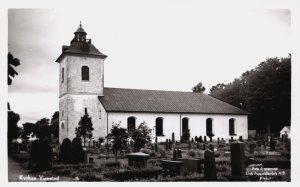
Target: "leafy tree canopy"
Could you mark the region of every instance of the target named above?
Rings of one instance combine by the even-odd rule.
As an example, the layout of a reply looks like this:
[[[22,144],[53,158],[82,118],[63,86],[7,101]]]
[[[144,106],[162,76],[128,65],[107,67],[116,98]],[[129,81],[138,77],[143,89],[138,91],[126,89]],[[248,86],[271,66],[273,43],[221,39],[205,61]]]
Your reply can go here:
[[[203,86],[201,82],[200,81],[197,85],[192,88],[192,91],[195,93],[203,93],[204,92],[206,88]]]
[[[147,126],[145,122],[142,122],[138,127],[138,128],[133,131],[132,135],[132,139],[134,143],[133,144],[135,150],[138,151],[142,148],[144,148],[146,144],[151,143],[152,136],[151,138],[152,129],[151,129]]]
[[[94,130],[91,117],[89,117],[88,113],[85,113],[83,117],[82,116],[78,124],[78,127],[75,128],[76,136],[78,138],[83,138],[84,144],[85,146],[86,139],[91,139],[93,135],[92,132]]]
[[[291,56],[284,58],[269,58],[262,62],[252,70],[244,72],[241,77],[228,84],[220,83],[210,89],[210,95],[216,98],[246,110],[250,112],[249,124],[250,128],[265,131],[269,124],[272,132],[278,132],[283,126],[290,125],[291,107]]]

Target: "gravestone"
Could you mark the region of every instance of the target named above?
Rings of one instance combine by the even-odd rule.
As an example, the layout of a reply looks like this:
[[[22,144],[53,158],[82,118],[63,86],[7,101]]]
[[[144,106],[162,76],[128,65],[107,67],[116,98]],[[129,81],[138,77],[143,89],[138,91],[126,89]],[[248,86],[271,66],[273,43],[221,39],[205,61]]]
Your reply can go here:
[[[175,135],[173,131],[172,136],[172,143],[175,143]]]
[[[250,143],[249,146],[249,150],[250,154],[253,154],[254,152],[255,144],[254,143]]]
[[[239,141],[242,142],[243,142],[243,137],[241,136],[239,136]]]
[[[275,151],[276,143],[276,141],[275,140],[271,140],[270,143],[270,151]]]
[[[151,155],[140,152],[136,152],[138,153],[133,153],[127,154],[128,162],[128,166],[132,166],[140,168],[145,167],[147,167],[147,160],[148,160],[150,156]]]
[[[207,181],[213,181],[217,179],[216,168],[214,152],[209,149],[205,151],[204,156],[204,179]]]
[[[168,150],[169,146],[168,141],[168,139],[166,139],[165,146],[165,150]]]
[[[244,151],[245,149],[245,144],[242,142],[234,142],[230,145],[231,151],[231,175],[234,177],[244,177],[246,173],[246,160]]]
[[[197,136],[195,136],[194,140],[196,141],[194,142],[199,142],[199,140]]]
[[[174,149],[173,154],[173,159],[175,162],[178,158],[178,150],[176,149]]]
[[[230,140],[232,143],[234,140],[232,136]]]
[[[224,138],[221,138],[222,143],[226,142],[225,141]]]
[[[194,138],[193,139],[192,137],[191,142],[194,143]]]
[[[201,135],[199,139],[200,143],[203,143],[203,140]]]
[[[220,138],[218,136],[217,141],[218,145],[220,142]]]
[[[154,148],[155,148],[155,152],[158,152],[158,145],[159,144],[155,143]]]
[[[283,134],[282,137],[282,142],[285,142],[285,144],[288,140],[288,134]]]
[[[169,141],[169,149],[172,149],[172,146],[173,144],[170,138]]]
[[[204,143],[208,142],[207,141],[206,136],[204,136]]]
[[[213,153],[214,151],[214,145],[213,144],[209,144],[208,149],[212,151]]]
[[[191,142],[189,142],[188,145],[188,150],[192,149],[191,148]]]
[[[262,143],[261,141],[257,141],[257,146],[260,147],[261,147]]]
[[[182,150],[180,149],[178,149],[178,158],[182,158]]]
[[[164,173],[163,171],[163,176],[165,177],[169,175],[171,176],[182,175],[183,175],[183,169],[184,171],[183,165],[185,164],[181,161],[162,160],[160,161],[161,163],[161,168],[162,166]]]

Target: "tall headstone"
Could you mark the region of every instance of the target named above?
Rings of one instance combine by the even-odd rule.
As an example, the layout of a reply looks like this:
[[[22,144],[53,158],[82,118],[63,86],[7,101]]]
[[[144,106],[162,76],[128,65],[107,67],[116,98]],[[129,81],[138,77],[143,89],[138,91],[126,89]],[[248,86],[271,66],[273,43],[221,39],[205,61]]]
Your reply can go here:
[[[275,151],[276,141],[275,140],[271,140],[270,143],[270,151]]]
[[[173,159],[175,162],[178,158],[178,150],[176,149],[174,149],[173,154]]]
[[[232,136],[230,140],[232,143],[234,140]]]
[[[255,144],[253,143],[249,143],[249,150],[250,154],[253,154],[254,152]]]
[[[207,141],[206,136],[204,136],[204,143],[208,142]]]
[[[178,149],[178,158],[182,158],[182,150],[180,149]]]
[[[246,162],[244,150],[245,150],[245,144],[242,142],[234,142],[230,144],[231,152],[231,175],[234,177],[241,177],[245,176],[246,172]]]
[[[200,143],[203,143],[203,140],[201,135],[199,139]]]
[[[175,143],[175,135],[173,131],[172,136],[172,143]]]
[[[194,143],[194,138],[192,138],[191,141],[191,143]]]
[[[168,150],[169,148],[168,138],[167,140],[166,138],[165,146],[165,150]]]
[[[189,140],[188,147],[189,151],[191,148],[191,142]]]
[[[239,141],[242,142],[243,142],[243,137],[241,136],[239,136]]]
[[[217,175],[216,168],[214,152],[209,149],[205,151],[204,156],[204,179],[207,181],[215,181],[217,179]]]
[[[217,141],[218,145],[220,142],[220,138],[218,136]]]
[[[155,152],[158,152],[158,148],[157,137],[155,137]]]

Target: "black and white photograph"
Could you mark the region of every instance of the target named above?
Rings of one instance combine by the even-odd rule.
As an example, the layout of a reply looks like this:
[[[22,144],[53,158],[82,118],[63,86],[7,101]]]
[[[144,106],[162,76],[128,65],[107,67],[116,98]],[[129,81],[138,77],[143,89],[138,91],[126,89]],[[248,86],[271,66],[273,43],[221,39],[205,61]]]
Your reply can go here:
[[[295,79],[291,74],[295,69],[293,37],[293,11],[290,4],[250,6],[239,3],[235,6],[217,0],[220,6],[204,1],[149,1],[126,0],[122,1],[78,1],[62,6],[37,7],[30,5],[19,7],[10,6],[5,9],[7,40],[1,42],[8,48],[3,50],[7,59],[7,78],[3,80],[7,91],[7,98],[3,98],[6,127],[5,138],[7,143],[5,169],[8,183],[23,182],[105,182],[285,182],[290,184],[294,168],[291,149],[298,149],[290,144],[294,141],[294,116],[292,91]]]

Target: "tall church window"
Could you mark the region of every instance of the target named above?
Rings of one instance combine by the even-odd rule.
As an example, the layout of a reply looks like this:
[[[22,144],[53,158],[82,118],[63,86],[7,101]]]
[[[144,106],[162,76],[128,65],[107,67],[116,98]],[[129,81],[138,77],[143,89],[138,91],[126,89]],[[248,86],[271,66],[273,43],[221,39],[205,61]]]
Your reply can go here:
[[[64,129],[64,123],[61,123],[61,129]]]
[[[163,120],[160,116],[159,118],[156,118],[156,136],[163,136]]]
[[[89,79],[89,67],[85,66],[82,66],[81,71],[82,76],[82,80],[88,81]]]
[[[236,135],[235,130],[235,121],[232,117],[230,120],[229,118],[229,135],[234,136],[232,135]]]
[[[208,136],[212,136],[213,134],[213,129],[212,118],[208,118],[207,120],[206,118],[206,135]]]
[[[62,68],[61,75],[61,81],[63,84],[64,80],[64,68]]]
[[[133,132],[134,131],[136,127],[135,128],[136,124],[136,120],[135,117],[129,117],[127,120],[127,129],[129,133]]]
[[[182,135],[183,135],[189,131],[189,129],[188,118],[183,118],[182,121]]]

